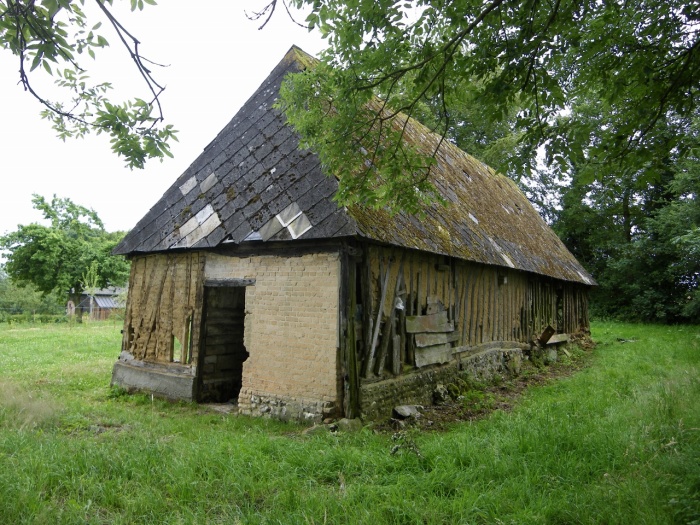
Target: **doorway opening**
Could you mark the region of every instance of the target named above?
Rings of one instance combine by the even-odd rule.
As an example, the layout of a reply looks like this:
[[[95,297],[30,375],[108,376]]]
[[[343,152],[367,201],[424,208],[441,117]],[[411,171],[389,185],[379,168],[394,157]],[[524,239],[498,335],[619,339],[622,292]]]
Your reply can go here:
[[[236,403],[240,392],[242,381],[243,364],[249,355],[244,345],[245,305],[245,286],[204,286],[204,307],[202,341],[199,363],[199,378],[198,401],[203,402],[221,403],[230,402]]]

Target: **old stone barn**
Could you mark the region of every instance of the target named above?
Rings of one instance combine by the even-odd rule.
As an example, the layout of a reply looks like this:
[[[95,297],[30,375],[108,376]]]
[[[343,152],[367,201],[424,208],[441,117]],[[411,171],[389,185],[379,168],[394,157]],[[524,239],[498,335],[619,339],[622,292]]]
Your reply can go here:
[[[432,177],[449,206],[431,205],[421,217],[360,208],[342,209],[332,200],[338,181],[324,173],[315,154],[299,148],[298,138],[273,105],[285,74],[302,70],[309,57],[293,47],[238,113],[118,246],[115,253],[127,255],[132,261],[121,354],[113,369],[113,384],[172,398],[212,402],[237,402],[240,413],[316,421],[328,417],[385,416],[396,403],[429,402],[434,384],[452,380],[459,372],[515,368],[530,344],[551,326],[555,341],[588,330],[587,290],[594,282],[512,182],[447,142],[440,144]],[[408,123],[408,139],[431,152],[440,140],[417,122]]]

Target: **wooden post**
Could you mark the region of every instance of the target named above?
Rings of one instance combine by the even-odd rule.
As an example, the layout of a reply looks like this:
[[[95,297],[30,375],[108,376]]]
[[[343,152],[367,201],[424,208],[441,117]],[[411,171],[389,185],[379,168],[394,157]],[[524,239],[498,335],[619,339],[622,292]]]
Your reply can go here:
[[[460,287],[462,290],[462,294],[459,301],[461,313],[460,314],[462,326],[461,339],[461,345],[467,346],[470,343],[466,340],[468,335],[467,328],[469,321],[469,312],[467,307],[469,296],[468,290],[469,286],[470,276],[467,272],[467,267],[463,267],[463,276],[462,283]]]
[[[355,326],[355,317],[357,308],[356,287],[356,263],[354,259],[350,257],[348,261],[348,283],[349,305],[346,353],[347,358],[348,388],[347,410],[346,417],[352,419],[359,416],[360,401],[359,398],[359,381],[357,357],[357,350]]]

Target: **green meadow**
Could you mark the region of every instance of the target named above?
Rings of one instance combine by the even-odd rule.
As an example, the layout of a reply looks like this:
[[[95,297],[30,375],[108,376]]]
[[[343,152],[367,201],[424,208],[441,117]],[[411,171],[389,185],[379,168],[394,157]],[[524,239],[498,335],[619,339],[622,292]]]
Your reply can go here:
[[[586,350],[586,366],[572,375],[528,388],[509,411],[496,411],[475,421],[456,423],[440,433],[406,429],[400,435],[379,431],[370,425],[355,433],[303,433],[304,426],[225,414],[195,404],[166,402],[143,395],[128,395],[109,387],[111,369],[120,349],[120,324],[107,322],[78,325],[3,325],[0,329],[0,524],[229,524],[246,523],[337,524],[685,524],[700,523],[700,327],[642,325],[599,322],[593,324],[594,350]]]

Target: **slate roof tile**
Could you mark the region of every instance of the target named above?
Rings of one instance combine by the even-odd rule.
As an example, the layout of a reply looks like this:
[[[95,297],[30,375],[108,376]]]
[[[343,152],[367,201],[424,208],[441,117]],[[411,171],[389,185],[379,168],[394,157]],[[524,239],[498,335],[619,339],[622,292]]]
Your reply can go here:
[[[214,248],[225,242],[242,243],[246,238],[262,240],[261,231],[272,240],[292,240],[291,230],[298,232],[311,225],[299,238],[316,239],[339,237],[357,237],[489,264],[509,266],[566,280],[594,284],[593,280],[573,257],[513,183],[411,119],[406,126],[405,139],[424,153],[436,152],[430,178],[449,204],[445,207],[434,204],[426,207],[424,215],[419,217],[356,206],[349,209],[339,208],[331,198],[337,189],[337,178],[324,175],[317,155],[299,147],[298,137],[274,105],[282,80],[287,73],[301,71],[313,59],[294,46],[232,119],[116,248],[114,253],[129,254],[191,247]],[[278,228],[269,221],[295,203],[301,213],[289,227]]]

